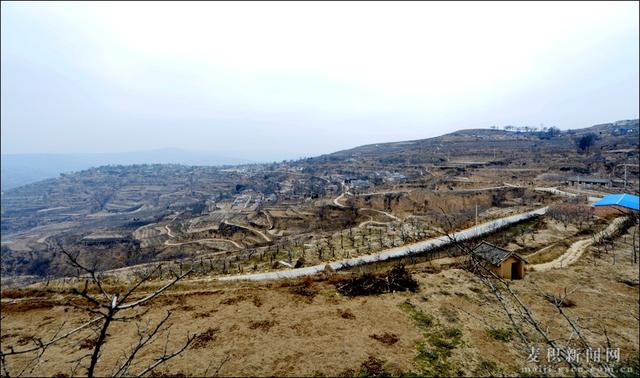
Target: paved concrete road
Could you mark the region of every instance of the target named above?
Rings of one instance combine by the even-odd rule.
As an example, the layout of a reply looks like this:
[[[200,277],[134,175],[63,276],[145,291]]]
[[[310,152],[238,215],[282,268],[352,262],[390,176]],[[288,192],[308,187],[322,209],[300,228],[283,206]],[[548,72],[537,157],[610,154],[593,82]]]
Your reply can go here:
[[[373,254],[302,268],[271,272],[220,277],[217,279],[222,281],[233,280],[269,280],[285,278],[292,278],[310,275],[324,271],[328,265],[332,270],[338,270],[367,264],[421,253],[427,251],[452,243],[452,240],[462,241],[489,233],[512,224],[545,214],[548,208],[544,207],[528,212],[494,220],[455,233],[449,236],[444,236],[386,250]]]

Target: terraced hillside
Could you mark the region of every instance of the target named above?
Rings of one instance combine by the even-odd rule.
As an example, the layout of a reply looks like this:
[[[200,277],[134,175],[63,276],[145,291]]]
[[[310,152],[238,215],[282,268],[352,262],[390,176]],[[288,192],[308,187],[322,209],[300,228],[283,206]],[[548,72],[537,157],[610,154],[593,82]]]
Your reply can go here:
[[[431,237],[448,227],[467,227],[474,222],[530,210],[555,200],[548,193],[537,192],[536,187],[566,185],[574,175],[608,180],[609,185],[598,190],[608,192],[628,191],[638,186],[638,124],[638,120],[567,131],[464,130],[432,139],[370,145],[299,161],[219,167],[162,165],[102,166],[2,192],[2,273],[11,276],[40,276],[65,274],[65,263],[55,251],[58,244],[100,261],[104,268],[118,268],[156,260],[206,259],[213,274],[278,269],[291,265],[316,263],[361,255]],[[587,135],[592,135],[594,144],[585,148],[578,142]],[[622,183],[627,169],[627,189]]]

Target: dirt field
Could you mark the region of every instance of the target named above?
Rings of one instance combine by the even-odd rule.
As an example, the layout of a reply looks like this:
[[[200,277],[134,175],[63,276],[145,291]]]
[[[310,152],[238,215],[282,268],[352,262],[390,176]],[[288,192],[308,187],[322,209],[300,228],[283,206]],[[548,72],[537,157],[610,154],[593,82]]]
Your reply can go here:
[[[527,363],[528,350],[519,342],[506,317],[492,296],[476,277],[466,271],[455,269],[433,272],[434,263],[416,265],[410,268],[420,285],[418,292],[402,292],[351,298],[340,295],[333,283],[338,276],[309,282],[221,283],[217,282],[181,283],[146,307],[150,311],[145,318],[155,322],[171,310],[169,347],[173,349],[185,340],[187,333],[200,335],[185,353],[161,366],[158,371],[165,374],[240,376],[289,376],[374,374],[380,368],[390,374],[417,373],[429,375],[519,375]],[[638,266],[632,263],[629,242],[631,233],[618,237],[614,250],[594,260],[590,249],[571,267],[543,272],[528,272],[524,280],[512,282],[512,287],[555,337],[568,336],[567,324],[559,319],[556,309],[542,297],[541,291],[551,293],[578,288],[569,298],[576,304],[564,310],[576,319],[594,345],[605,346],[604,326],[613,346],[621,349],[621,360],[630,359],[638,355]],[[12,346],[17,350],[33,345],[30,336],[49,338],[66,319],[65,331],[89,319],[88,315],[64,305],[68,295],[50,294],[34,291],[4,290],[2,302],[2,351]],[[93,332],[86,330],[48,349],[40,365],[25,375],[50,376],[59,373],[71,374],[75,360],[90,351]],[[124,352],[137,340],[136,327],[131,323],[116,323],[110,330],[105,349],[98,366],[98,375],[108,375]],[[140,363],[132,371],[140,371],[163,351],[164,335],[139,354]],[[9,371],[19,371],[26,359],[10,358],[7,362]],[[539,345],[544,352],[547,348],[541,341]],[[81,367],[76,374],[85,374]]]

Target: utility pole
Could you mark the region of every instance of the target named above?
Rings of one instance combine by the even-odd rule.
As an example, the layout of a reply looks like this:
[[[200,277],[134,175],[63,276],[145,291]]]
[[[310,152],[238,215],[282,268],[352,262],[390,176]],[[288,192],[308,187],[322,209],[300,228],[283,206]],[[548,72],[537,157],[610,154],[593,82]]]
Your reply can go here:
[[[476,202],[475,207],[475,225],[477,228],[478,222],[478,206]]]
[[[635,164],[623,163],[625,164],[620,164],[613,168],[612,174],[615,174],[615,169],[620,166],[623,166],[624,168],[624,188],[626,191],[628,180],[628,166],[635,166]]]

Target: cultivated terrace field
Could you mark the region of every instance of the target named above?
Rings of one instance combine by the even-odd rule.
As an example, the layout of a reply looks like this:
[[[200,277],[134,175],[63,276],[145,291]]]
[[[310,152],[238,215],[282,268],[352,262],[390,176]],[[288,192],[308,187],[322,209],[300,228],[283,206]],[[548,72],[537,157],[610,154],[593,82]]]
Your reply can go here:
[[[298,161],[223,167],[166,165],[102,166],[2,192],[2,374],[9,376],[138,375],[165,376],[349,376],[404,375],[451,376],[636,375],[639,368],[638,213],[595,214],[590,203],[609,193],[638,194],[638,119],[567,131],[526,128],[465,130],[432,139],[371,145]],[[498,250],[517,253],[524,261],[524,279],[513,280],[495,275],[472,250],[482,240]]]

